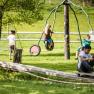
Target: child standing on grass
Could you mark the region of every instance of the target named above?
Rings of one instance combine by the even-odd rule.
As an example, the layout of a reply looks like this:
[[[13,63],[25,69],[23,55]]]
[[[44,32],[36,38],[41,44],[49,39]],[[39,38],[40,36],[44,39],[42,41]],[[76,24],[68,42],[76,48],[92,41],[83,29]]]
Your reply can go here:
[[[15,32],[16,34],[15,30],[11,30],[11,34],[7,37],[7,39],[9,42],[9,57],[11,61],[12,59],[12,57],[16,48],[16,41]]]

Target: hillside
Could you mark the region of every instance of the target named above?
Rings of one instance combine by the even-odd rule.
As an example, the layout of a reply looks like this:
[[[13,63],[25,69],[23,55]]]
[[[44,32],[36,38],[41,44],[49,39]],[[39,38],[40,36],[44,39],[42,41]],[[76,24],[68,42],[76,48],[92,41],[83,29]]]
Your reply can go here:
[[[52,9],[58,5],[62,0],[54,0],[54,3],[53,0],[52,1],[52,2],[50,5],[47,1],[47,0],[46,1],[46,2],[43,9],[42,8],[42,12],[43,20],[41,20],[32,24],[21,23],[17,24],[19,23],[16,24],[16,22],[13,24],[10,23],[9,26],[7,23],[6,27],[4,24],[3,27],[3,31],[8,31],[9,28],[9,30],[11,29],[15,29],[15,26],[17,30],[20,31],[26,31],[24,32],[29,31],[42,31],[45,25],[45,22],[48,16]],[[82,11],[82,10],[73,6],[73,7],[76,12],[78,19],[81,31],[86,32],[84,31],[89,31],[90,29],[88,24],[88,20],[86,16]],[[64,29],[64,6],[62,5],[57,11],[56,21],[54,31],[63,31]],[[74,23],[76,23],[75,18],[72,11],[70,9],[70,31],[73,31],[71,32],[77,31],[77,25]],[[92,26],[93,28],[94,26],[94,15],[93,17],[94,13],[94,7],[84,7],[84,8],[88,15],[89,15]],[[49,20],[48,21],[52,26],[52,24],[54,20],[54,13],[53,13]],[[74,3],[78,5],[81,5],[78,1],[72,0],[73,2]],[[84,24],[85,28],[83,26]]]

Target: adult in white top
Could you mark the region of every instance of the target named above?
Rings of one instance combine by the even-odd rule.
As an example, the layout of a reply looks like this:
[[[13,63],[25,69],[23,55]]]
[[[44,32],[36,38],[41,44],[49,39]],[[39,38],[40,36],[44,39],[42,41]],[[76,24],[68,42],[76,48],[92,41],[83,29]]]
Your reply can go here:
[[[85,45],[83,50],[79,53],[78,64],[78,71],[83,72],[92,72],[93,70],[94,63],[94,59],[92,55],[90,54],[91,46],[87,45]]]
[[[11,57],[13,52],[15,51],[16,47],[16,39],[15,34],[15,30],[11,30],[11,34],[7,37],[7,39],[9,42],[9,48],[10,54],[9,52],[10,60],[13,59]]]

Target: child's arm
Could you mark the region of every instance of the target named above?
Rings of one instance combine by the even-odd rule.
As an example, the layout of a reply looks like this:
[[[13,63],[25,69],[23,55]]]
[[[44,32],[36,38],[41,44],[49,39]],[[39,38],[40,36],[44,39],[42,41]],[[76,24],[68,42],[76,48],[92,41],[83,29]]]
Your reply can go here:
[[[80,56],[80,59],[83,63],[85,61],[89,62],[93,60],[93,58],[85,58]]]

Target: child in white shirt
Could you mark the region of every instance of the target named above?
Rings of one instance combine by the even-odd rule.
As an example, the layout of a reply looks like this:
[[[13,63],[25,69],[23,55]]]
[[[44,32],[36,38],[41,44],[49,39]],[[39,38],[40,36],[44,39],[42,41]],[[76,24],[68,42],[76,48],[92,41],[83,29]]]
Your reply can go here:
[[[82,50],[79,54],[78,63],[78,71],[83,72],[92,72],[93,71],[94,61],[94,56],[93,58],[91,54],[89,54],[91,49],[91,46],[87,45],[85,45],[83,51]]]
[[[15,32],[16,34],[15,30],[11,30],[11,34],[7,37],[7,39],[9,42],[9,51],[10,61],[12,58],[11,59],[12,54],[12,52],[13,54],[16,48],[16,41]]]

